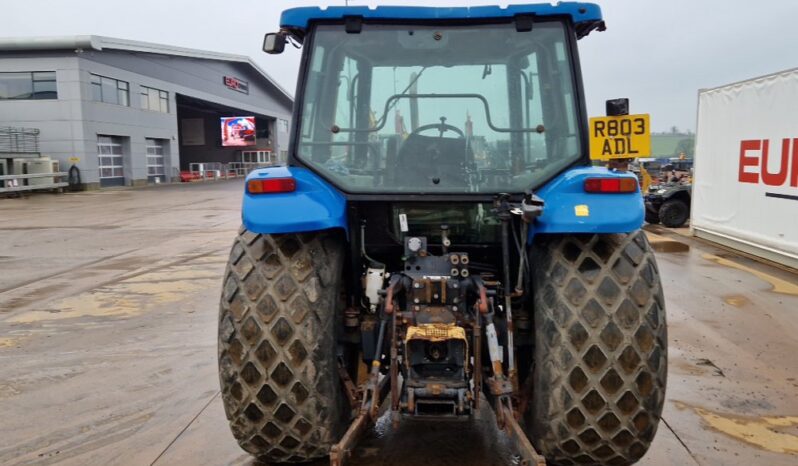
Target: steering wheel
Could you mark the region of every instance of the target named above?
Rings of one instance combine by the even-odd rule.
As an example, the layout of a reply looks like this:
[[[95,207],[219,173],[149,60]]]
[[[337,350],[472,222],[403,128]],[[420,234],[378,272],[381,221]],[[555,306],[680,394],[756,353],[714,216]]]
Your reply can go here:
[[[423,125],[416,128],[411,134],[418,134],[422,132],[435,129],[439,131],[439,137],[443,137],[444,133],[447,131],[451,131],[457,134],[461,138],[465,138],[465,133],[460,129],[454,126],[450,125],[446,123],[446,117],[440,117],[441,122],[432,124]]]

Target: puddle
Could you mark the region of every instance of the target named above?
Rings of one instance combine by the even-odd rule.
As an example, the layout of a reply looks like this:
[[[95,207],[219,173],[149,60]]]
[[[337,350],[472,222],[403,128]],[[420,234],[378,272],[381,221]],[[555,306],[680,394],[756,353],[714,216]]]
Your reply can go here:
[[[771,452],[798,455],[798,436],[794,433],[798,427],[798,416],[774,416],[752,417],[723,414],[699,407],[695,407],[679,402],[674,402],[679,409],[689,408],[696,412],[710,428],[738,440]]]
[[[672,240],[664,240],[660,241],[650,241],[653,250],[657,252],[666,253],[679,253],[686,252],[690,250],[690,246],[687,244]]]
[[[390,409],[381,415],[374,427],[366,432],[355,450],[355,454],[348,458],[346,464],[350,466],[374,466],[434,464],[438,466],[504,466],[521,463],[512,456],[512,449],[508,437],[495,428],[495,419],[484,399],[480,408],[469,421],[453,420],[441,422],[433,422],[417,419],[403,419],[397,428],[392,427]]]
[[[22,391],[16,387],[10,384],[2,383],[0,386],[0,399],[12,397],[20,394]]]
[[[0,313],[13,311],[19,308],[24,307],[46,298],[51,295],[70,288],[72,285],[68,282],[61,283],[52,283],[32,290],[27,294],[15,297],[1,303],[0,304]]]
[[[50,303],[47,310],[39,310],[26,312],[7,320],[16,323],[29,323],[81,317],[121,317],[133,316],[148,312],[156,308],[186,300],[186,296],[206,290],[210,286],[218,286],[219,276],[203,270],[197,270],[173,268],[173,269],[149,273]]]
[[[746,306],[746,305],[750,304],[750,300],[744,296],[740,295],[728,295],[723,297],[724,302],[735,307],[741,308]]]
[[[124,257],[111,260],[105,260],[96,265],[94,265],[90,268],[98,270],[132,270],[143,266],[152,264],[152,258],[135,256],[131,257]]]
[[[666,237],[649,231],[645,232],[653,250],[662,253],[678,253],[687,252],[691,249],[688,244],[678,241],[670,239]]]
[[[7,348],[12,348],[18,346],[19,341],[20,340],[16,338],[4,337],[0,337],[0,349]]]
[[[747,272],[771,284],[773,292],[791,295],[798,296],[798,284],[787,281],[736,262],[711,254],[703,254],[702,258],[724,266]]]

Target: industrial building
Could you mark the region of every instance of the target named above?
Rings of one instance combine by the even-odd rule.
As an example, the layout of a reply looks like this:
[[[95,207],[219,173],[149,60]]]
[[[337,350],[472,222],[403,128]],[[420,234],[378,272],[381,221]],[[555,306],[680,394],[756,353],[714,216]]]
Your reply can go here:
[[[74,165],[79,169],[82,187],[88,189],[110,186],[133,186],[174,181],[194,163],[235,162],[266,155],[272,160],[286,157],[292,104],[292,97],[249,57],[98,36],[71,36],[67,37],[0,38],[0,176],[14,171],[14,159],[47,157],[59,162],[60,170],[67,171]],[[231,124],[243,121],[246,127],[232,126],[235,138],[222,140],[226,121]]]

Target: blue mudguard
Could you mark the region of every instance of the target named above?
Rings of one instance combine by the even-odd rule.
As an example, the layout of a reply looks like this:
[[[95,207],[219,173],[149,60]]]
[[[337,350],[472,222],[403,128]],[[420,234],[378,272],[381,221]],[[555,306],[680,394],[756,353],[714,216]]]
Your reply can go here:
[[[341,228],[348,232],[345,212],[346,200],[341,194],[308,169],[293,167],[272,167],[255,170],[248,175],[246,180],[261,178],[282,178],[293,177],[297,183],[295,192],[272,194],[251,194],[245,191],[242,209],[242,223],[248,230],[259,233],[270,234],[303,232],[337,228]]]
[[[578,167],[562,173],[535,193],[545,201],[543,213],[530,230],[529,241],[536,234],[565,233],[624,233],[633,231],[642,227],[644,214],[643,200],[639,191],[627,194],[599,194],[585,193],[584,180],[589,177],[635,177],[632,173],[610,171],[604,168],[592,167]],[[247,229],[259,233],[282,233],[301,232],[340,228],[348,233],[345,209],[346,203],[344,196],[315,174],[307,169],[295,167],[273,167],[253,171],[246,179],[294,177],[297,189],[293,192],[276,194],[253,194],[245,193],[242,210],[242,222]]]
[[[537,234],[562,233],[626,233],[642,228],[644,217],[644,206],[643,199],[639,190],[633,193],[623,194],[605,194],[585,193],[584,180],[590,177],[609,177],[636,178],[633,173],[612,171],[605,168],[595,167],[577,167],[560,174],[535,193],[545,202],[542,214],[530,230],[529,241]]]

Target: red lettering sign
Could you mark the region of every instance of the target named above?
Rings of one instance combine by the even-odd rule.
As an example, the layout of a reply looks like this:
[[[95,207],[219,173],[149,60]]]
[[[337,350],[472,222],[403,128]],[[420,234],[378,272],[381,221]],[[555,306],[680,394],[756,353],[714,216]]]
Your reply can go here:
[[[769,186],[785,186],[789,176],[789,186],[798,187],[798,138],[783,138],[781,146],[781,154],[778,171],[774,172],[769,171],[769,140],[741,140],[740,145],[738,180],[743,183],[752,183],[756,184],[760,182],[760,174],[762,183]],[[753,167],[759,167],[759,172],[746,170]],[[790,158],[790,145],[792,141],[792,153]],[[758,155],[750,154],[755,151],[759,151]]]
[[[738,178],[740,182],[751,183],[759,183],[759,178],[758,173],[754,173],[745,171],[745,167],[756,167],[758,164],[758,159],[755,157],[750,157],[746,156],[746,152],[756,150],[760,150],[761,144],[761,140],[743,140],[740,144],[740,161]]]
[[[794,187],[798,187],[798,138],[793,138],[792,163],[792,174],[791,179],[790,186]]]
[[[224,76],[223,79],[224,85],[233,90],[247,94],[248,94],[248,82],[242,80],[238,78],[230,76]]]
[[[761,164],[761,176],[764,184],[772,186],[780,186],[786,181],[788,173],[789,152],[790,144],[790,139],[786,138],[782,142],[782,155],[780,167],[778,173],[770,173],[768,170],[768,153],[769,141],[765,140],[763,142],[763,146]]]

